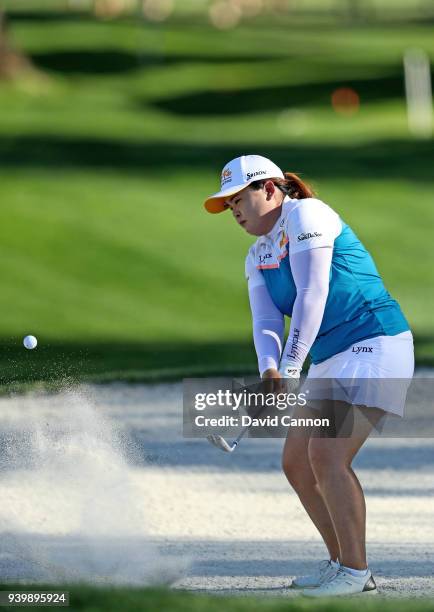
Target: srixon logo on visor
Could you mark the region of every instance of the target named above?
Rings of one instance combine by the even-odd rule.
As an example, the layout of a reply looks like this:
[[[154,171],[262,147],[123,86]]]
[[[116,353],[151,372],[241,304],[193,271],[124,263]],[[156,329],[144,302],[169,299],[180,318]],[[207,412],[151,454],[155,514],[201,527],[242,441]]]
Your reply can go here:
[[[266,175],[267,173],[267,172],[263,170],[259,170],[259,171],[252,172],[248,172],[246,176],[246,179],[249,180],[257,176]]]

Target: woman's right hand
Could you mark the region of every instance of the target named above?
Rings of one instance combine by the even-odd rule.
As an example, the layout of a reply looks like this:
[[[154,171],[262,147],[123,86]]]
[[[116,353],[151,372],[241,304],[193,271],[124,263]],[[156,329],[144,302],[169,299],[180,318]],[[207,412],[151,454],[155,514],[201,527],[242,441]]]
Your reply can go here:
[[[294,369],[294,375],[289,377],[284,377],[277,369],[271,368],[262,373],[262,379],[264,381],[264,386],[267,392],[276,393],[293,393],[298,389],[300,382],[299,371]]]
[[[280,373],[277,369],[271,368],[263,372],[262,376],[263,384],[265,392],[270,393],[278,393],[284,391],[284,381]]]
[[[268,379],[277,379],[282,378],[281,374],[280,373],[277,369],[271,368],[262,373],[262,378],[263,380]]]

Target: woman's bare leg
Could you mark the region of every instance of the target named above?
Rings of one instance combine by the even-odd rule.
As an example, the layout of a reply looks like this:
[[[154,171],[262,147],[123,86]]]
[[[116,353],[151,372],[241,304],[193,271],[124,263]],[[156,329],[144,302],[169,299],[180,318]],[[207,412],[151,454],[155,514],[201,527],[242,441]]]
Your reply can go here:
[[[340,559],[340,554],[337,535],[327,507],[325,503],[310,464],[308,452],[309,440],[309,432],[294,431],[290,430],[283,449],[282,462],[283,470],[289,482],[296,492],[308,515],[318,530],[328,550],[331,560]],[[306,412],[301,413],[293,416],[306,416]]]
[[[326,506],[332,521],[339,545],[339,558],[342,565],[361,570],[367,568],[365,539],[366,525],[366,509],[364,496],[362,488],[351,466],[353,459],[367,438],[375,422],[379,420],[384,413],[378,409],[352,407],[340,402],[342,410],[352,410],[354,419],[353,434],[348,437],[327,438],[319,437],[311,437],[308,448],[308,454],[311,466]]]

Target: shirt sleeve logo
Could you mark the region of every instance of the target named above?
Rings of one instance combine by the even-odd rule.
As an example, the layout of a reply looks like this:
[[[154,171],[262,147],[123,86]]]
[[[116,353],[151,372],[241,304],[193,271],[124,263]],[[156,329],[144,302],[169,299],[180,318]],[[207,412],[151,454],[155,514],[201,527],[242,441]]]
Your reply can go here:
[[[322,234],[317,232],[308,232],[306,233],[302,233],[297,236],[297,240],[300,241],[313,238],[320,237],[322,236]]]

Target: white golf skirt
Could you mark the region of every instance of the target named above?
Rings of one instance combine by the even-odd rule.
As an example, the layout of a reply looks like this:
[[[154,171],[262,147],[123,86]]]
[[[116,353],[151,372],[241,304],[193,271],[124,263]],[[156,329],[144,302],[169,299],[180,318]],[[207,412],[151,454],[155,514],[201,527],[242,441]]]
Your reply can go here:
[[[318,364],[310,366],[305,384],[309,389],[310,399],[331,399],[345,401],[350,404],[375,407],[399,416],[403,416],[407,391],[414,373],[414,354],[413,337],[410,330],[393,336],[380,336],[358,342],[341,352]],[[322,382],[318,381],[313,384],[314,379],[329,379]]]

